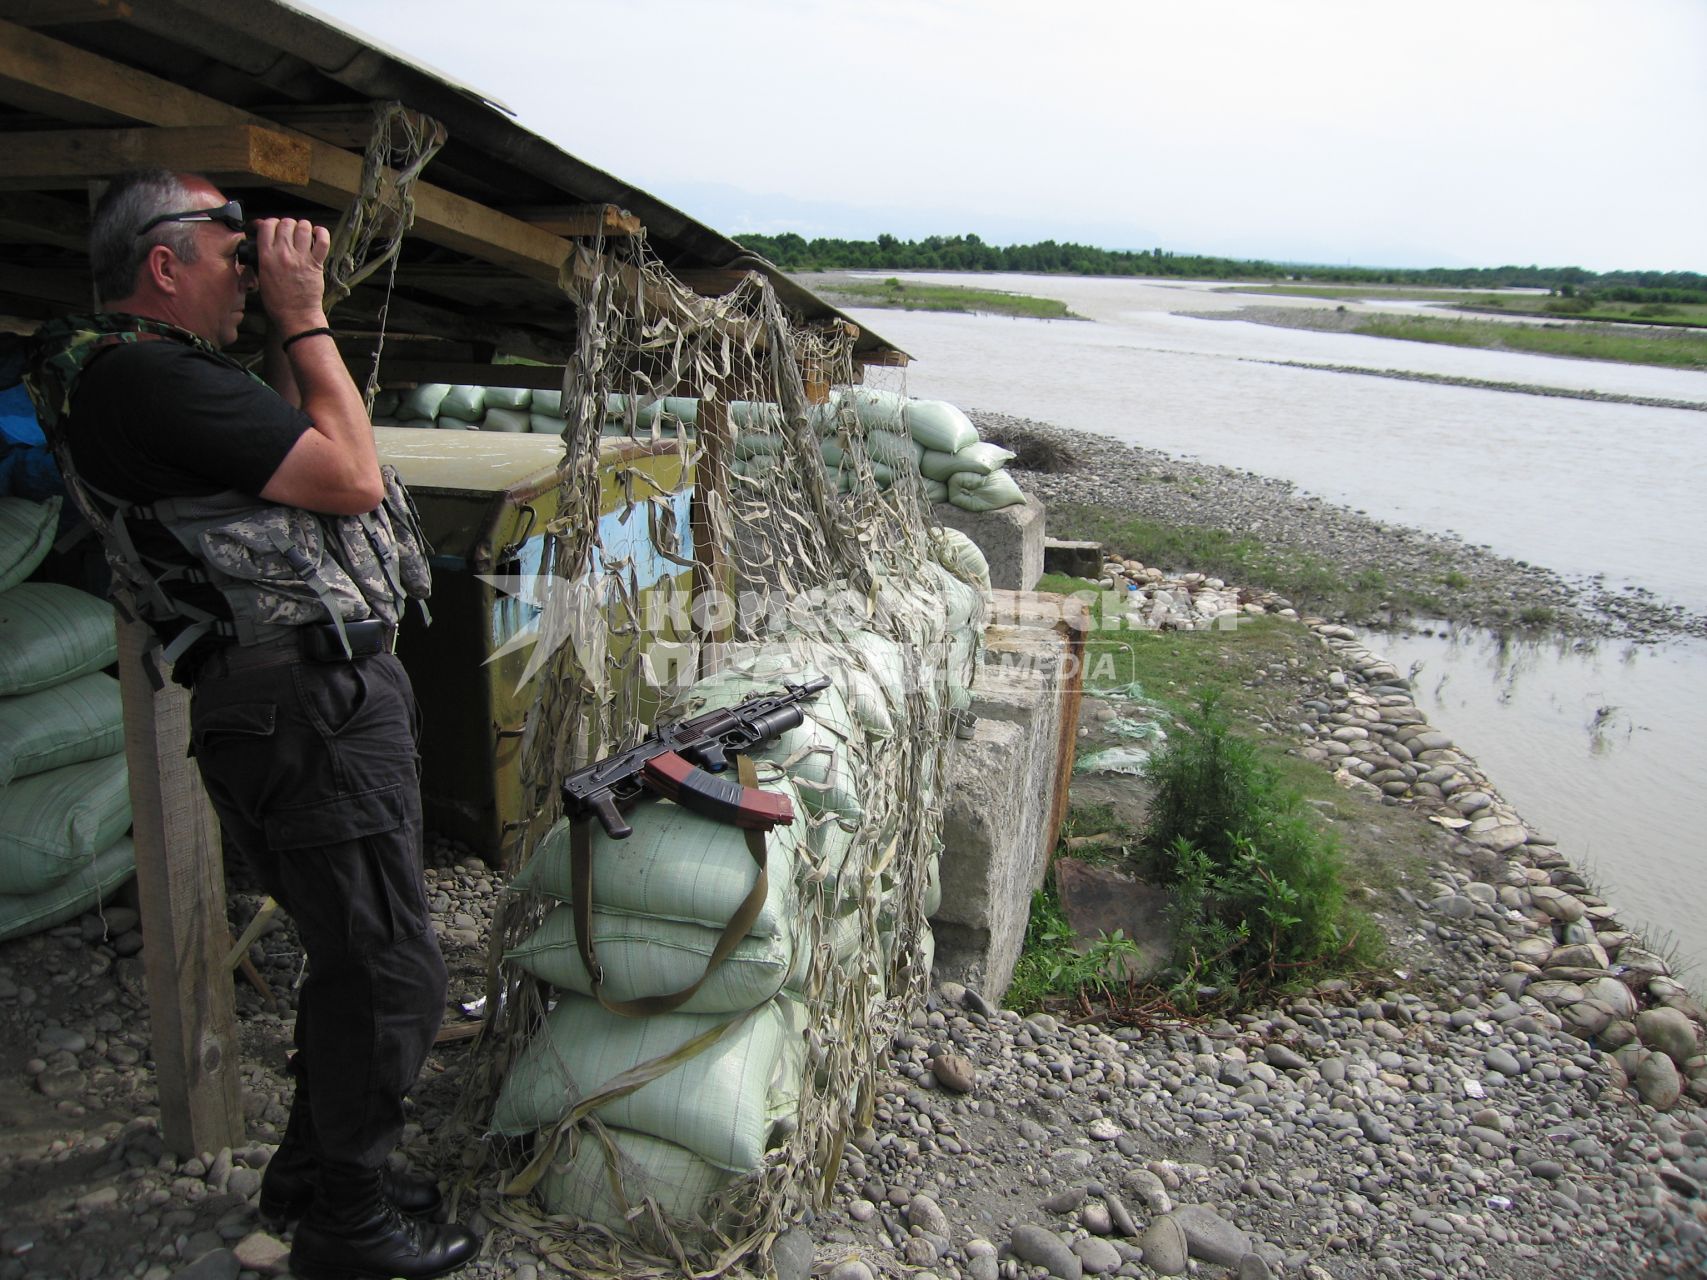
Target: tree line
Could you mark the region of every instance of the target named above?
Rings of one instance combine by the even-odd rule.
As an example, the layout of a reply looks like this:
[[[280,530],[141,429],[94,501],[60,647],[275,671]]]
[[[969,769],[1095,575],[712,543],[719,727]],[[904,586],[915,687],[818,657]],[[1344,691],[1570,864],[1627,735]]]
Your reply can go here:
[[[904,240],[885,233],[872,240],[803,237],[793,232],[772,236],[753,233],[736,237],[741,244],[785,270],[864,269],[976,271],[1123,276],[1293,280],[1323,283],[1376,284],[1470,288],[1532,287],[1569,295],[1589,290],[1610,300],[1637,302],[1707,302],[1707,276],[1691,272],[1621,271],[1598,273],[1572,266],[1554,267],[1508,265],[1489,268],[1382,268],[1285,263],[1169,252],[1159,247],[1146,250],[1114,250],[1050,240],[1029,244],[995,246],[972,234]]]

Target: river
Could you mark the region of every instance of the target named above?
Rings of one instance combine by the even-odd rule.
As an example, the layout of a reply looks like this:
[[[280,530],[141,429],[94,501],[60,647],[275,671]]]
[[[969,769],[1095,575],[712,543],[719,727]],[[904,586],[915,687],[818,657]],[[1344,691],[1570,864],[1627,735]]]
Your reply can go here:
[[[1641,589],[1707,614],[1707,413],[1487,390],[1294,367],[1284,362],[1364,368],[1707,403],[1707,373],[1440,346],[1189,316],[1253,305],[1323,304],[1224,292],[1218,284],[934,273],[917,278],[1059,298],[1089,323],[873,309],[851,313],[916,358],[906,375],[908,393],[1042,420],[1206,461],[1288,479],[1312,493],[1386,521],[1459,537],[1583,581],[1598,575],[1613,589]],[[1510,642],[1485,633],[1441,628],[1431,635],[1372,635],[1373,646],[1415,674],[1419,706],[1479,762],[1526,819],[1601,883],[1609,902],[1696,968],[1707,958],[1707,851],[1696,808],[1707,774],[1707,643],[1682,639],[1655,644]]]

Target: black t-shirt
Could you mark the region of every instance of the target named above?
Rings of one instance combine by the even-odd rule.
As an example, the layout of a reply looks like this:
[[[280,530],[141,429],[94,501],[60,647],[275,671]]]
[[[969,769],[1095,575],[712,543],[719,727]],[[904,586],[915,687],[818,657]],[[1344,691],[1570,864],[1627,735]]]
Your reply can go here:
[[[64,429],[71,456],[83,481],[101,492],[139,505],[170,497],[206,496],[232,490],[257,497],[305,430],[312,429],[309,417],[262,383],[212,355],[174,340],[121,343],[97,354],[81,372]],[[162,525],[141,519],[126,522],[140,554],[167,565],[194,564],[194,559]],[[232,615],[215,587],[184,582],[173,588],[186,602],[224,619]],[[158,628],[168,640],[186,625],[167,623]]]
[[[71,454],[84,481],[104,492],[141,504],[168,497],[204,496],[229,490],[257,496],[312,421],[270,388],[212,355],[173,340],[118,344],[98,354],[81,373],[66,430]]]

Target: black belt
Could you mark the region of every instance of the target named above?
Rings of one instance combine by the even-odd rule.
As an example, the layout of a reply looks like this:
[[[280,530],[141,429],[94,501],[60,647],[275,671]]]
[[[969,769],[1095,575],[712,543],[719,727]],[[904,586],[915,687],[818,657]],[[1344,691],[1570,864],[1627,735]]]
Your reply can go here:
[[[229,644],[214,650],[197,663],[195,675],[222,674],[294,662],[330,663],[394,652],[397,627],[376,619],[344,623],[342,639],[337,627],[329,623],[298,626],[273,639],[252,645]],[[346,654],[345,639],[350,650]]]

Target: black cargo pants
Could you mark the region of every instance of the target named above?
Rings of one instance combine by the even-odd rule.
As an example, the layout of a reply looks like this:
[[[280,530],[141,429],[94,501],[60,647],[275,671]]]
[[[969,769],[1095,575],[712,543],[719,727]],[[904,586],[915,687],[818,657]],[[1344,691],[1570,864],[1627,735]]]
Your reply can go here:
[[[224,830],[266,890],[293,916],[308,957],[307,977],[299,996],[293,1069],[309,1100],[315,1147],[329,1167],[377,1169],[396,1146],[403,1126],[402,1096],[414,1084],[441,1021],[447,978],[425,897],[418,759],[418,710],[403,665],[389,652],[323,664],[306,660],[288,643],[214,653],[197,672],[191,707],[191,748]]]

